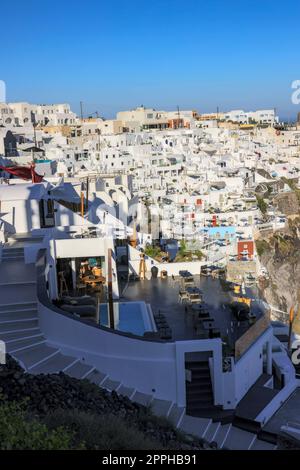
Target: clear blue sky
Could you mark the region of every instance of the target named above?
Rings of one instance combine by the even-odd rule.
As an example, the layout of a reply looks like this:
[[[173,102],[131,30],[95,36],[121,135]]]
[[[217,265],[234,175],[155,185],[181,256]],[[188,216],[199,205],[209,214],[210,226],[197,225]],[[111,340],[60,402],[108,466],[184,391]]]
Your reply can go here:
[[[97,111],[108,118],[114,116],[117,110],[128,109],[141,104],[163,109],[172,109],[178,105],[183,109],[195,108],[202,112],[214,111],[218,105],[223,110],[238,108],[245,109],[276,107],[283,117],[294,116],[300,109],[291,103],[291,82],[300,78],[299,36],[300,0],[251,0],[111,0],[42,0],[4,0],[1,4],[1,28],[0,79],[7,81],[7,101],[27,101],[41,103],[70,102],[75,111],[79,112],[79,101],[83,101],[85,114]]]

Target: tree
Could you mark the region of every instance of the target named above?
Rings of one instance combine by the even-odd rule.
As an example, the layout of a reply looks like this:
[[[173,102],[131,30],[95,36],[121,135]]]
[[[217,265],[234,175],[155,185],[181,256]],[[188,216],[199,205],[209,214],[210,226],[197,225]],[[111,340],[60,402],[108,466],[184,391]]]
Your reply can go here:
[[[256,196],[258,208],[264,216],[267,212],[268,204],[264,201],[263,197],[259,196]]]

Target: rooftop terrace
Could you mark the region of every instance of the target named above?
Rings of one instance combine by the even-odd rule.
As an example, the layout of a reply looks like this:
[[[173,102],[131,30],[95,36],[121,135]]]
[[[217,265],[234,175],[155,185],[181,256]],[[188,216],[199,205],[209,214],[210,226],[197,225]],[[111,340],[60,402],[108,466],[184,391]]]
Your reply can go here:
[[[154,315],[160,313],[164,314],[167,322],[172,331],[172,340],[188,340],[200,338],[199,331],[195,329],[193,317],[193,313],[192,307],[179,301],[179,291],[181,287],[181,280],[179,277],[173,278],[169,278],[163,279],[157,279],[134,281],[130,281],[127,288],[123,291],[122,300],[133,301],[140,300],[150,304]],[[230,347],[234,346],[235,341],[249,329],[249,322],[243,321],[237,321],[227,303],[231,301],[229,292],[224,291],[219,279],[213,279],[209,277],[197,276],[193,276],[195,284],[202,291],[203,297],[203,302],[213,320],[213,327],[220,330],[220,334],[222,338],[228,337],[228,343]],[[254,302],[253,309],[258,319],[261,314]]]

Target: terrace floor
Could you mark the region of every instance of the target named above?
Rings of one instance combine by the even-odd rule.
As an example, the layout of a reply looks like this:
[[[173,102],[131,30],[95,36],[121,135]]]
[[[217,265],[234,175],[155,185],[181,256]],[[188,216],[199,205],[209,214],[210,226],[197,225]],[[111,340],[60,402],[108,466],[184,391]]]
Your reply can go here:
[[[182,304],[178,300],[179,289],[181,288],[181,281],[178,276],[174,279],[170,278],[160,279],[161,278],[146,280],[130,281],[127,287],[123,293],[122,300],[135,301],[144,301],[151,305],[153,313],[163,313],[172,331],[172,340],[181,340],[200,339],[194,328],[193,322],[192,313],[186,311],[186,304]],[[230,296],[228,292],[224,292],[219,279],[213,279],[209,277],[199,276],[193,276],[195,281],[195,285],[200,288],[203,294],[203,300],[207,305],[210,315],[214,320],[214,327],[220,330],[222,339],[228,337],[230,347],[250,326],[245,322],[238,323],[226,303],[230,301]]]
[[[297,388],[295,391],[279,409],[268,422],[264,428],[264,430],[274,433],[279,433],[282,425],[286,425],[287,423],[296,422],[300,423],[300,388]]]

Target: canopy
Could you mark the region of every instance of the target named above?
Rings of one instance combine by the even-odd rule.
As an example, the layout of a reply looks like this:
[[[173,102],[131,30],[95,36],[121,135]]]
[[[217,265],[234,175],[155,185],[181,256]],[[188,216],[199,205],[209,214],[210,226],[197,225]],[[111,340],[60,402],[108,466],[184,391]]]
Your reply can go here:
[[[34,183],[39,183],[43,181],[43,176],[40,175],[35,172],[35,165],[33,164],[32,163],[30,167],[22,166],[9,166],[11,167],[0,166],[0,169],[8,173],[18,177],[25,180],[30,180]]]

